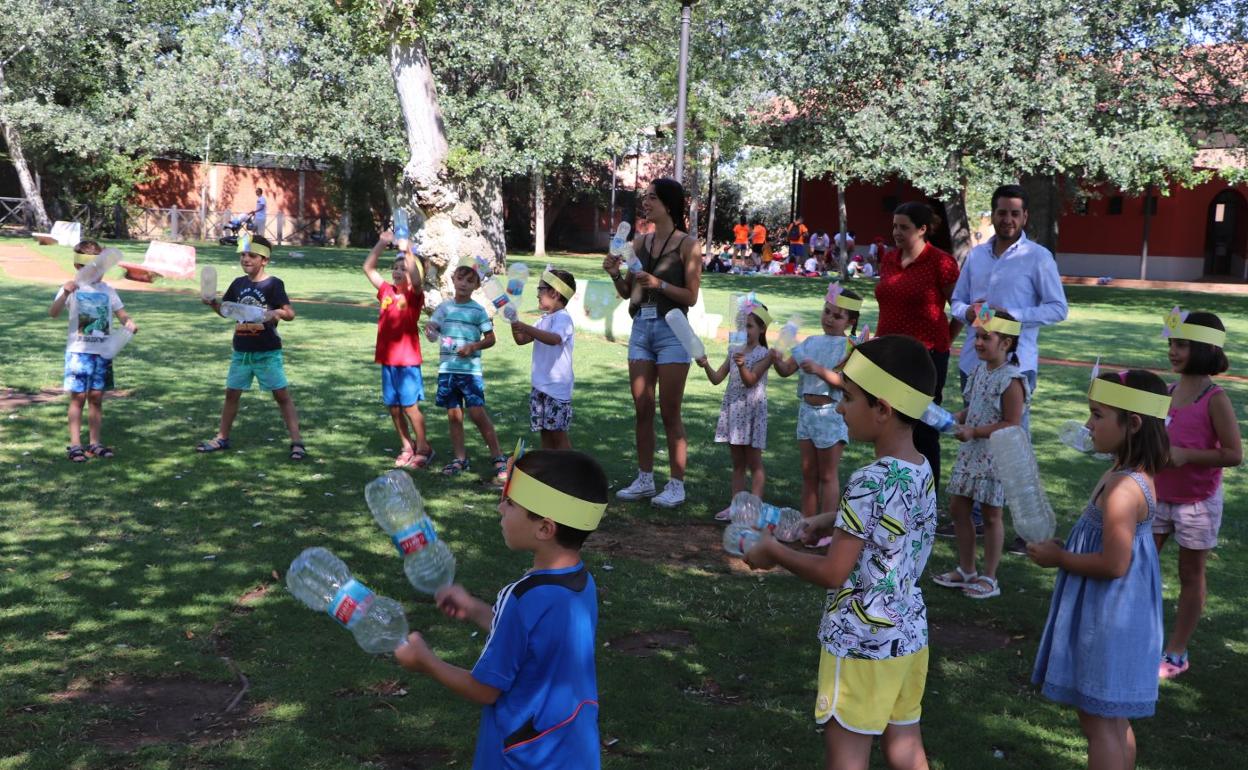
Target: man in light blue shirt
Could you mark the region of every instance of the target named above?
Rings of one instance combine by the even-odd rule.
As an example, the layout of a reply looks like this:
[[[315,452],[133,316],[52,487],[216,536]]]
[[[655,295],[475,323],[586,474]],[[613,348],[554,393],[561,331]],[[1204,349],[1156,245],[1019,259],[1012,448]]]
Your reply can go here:
[[[951,310],[954,317],[965,320],[970,335],[977,305],[982,304],[1007,310],[1022,326],[1017,352],[1020,368],[1034,393],[1038,370],[1038,333],[1041,326],[1059,322],[1067,318],[1068,308],[1057,265],[1051,251],[1028,238],[1024,230],[1028,217],[1026,191],[1019,185],[1002,185],[995,190],[992,199],[992,219],[995,235],[986,242],[972,249],[965,260],[951,297]],[[964,342],[959,361],[960,379],[963,386],[977,362],[974,345]]]

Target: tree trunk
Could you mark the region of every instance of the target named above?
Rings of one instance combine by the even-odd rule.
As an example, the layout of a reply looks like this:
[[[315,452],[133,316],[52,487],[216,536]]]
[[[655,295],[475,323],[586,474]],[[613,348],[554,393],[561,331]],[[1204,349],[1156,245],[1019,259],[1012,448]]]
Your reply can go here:
[[[1053,176],[1024,176],[1020,182],[1028,196],[1028,224],[1026,228],[1027,236],[1056,254],[1059,236],[1058,219],[1060,212],[1060,194],[1056,180]]]
[[[352,226],[350,190],[353,173],[353,163],[352,159],[345,159],[343,165],[343,195],[341,220],[336,240],[339,247],[347,247],[350,243]]]
[[[704,254],[713,251],[714,231],[716,204],[716,193],[717,169],[719,154],[719,145],[717,141],[712,144],[709,176],[707,236],[705,240],[703,250]]]
[[[953,151],[947,159],[948,168],[957,176],[959,186],[955,193],[945,197],[943,201],[951,241],[952,253],[959,265],[963,264],[972,246],[970,219],[966,202],[967,181],[960,151]]]
[[[533,219],[534,257],[544,257],[546,253],[546,210],[544,176],[542,170],[534,170],[531,175]]]
[[[449,151],[444,124],[437,98],[436,83],[423,43],[391,44],[390,51],[390,68],[406,130],[410,157],[404,169],[399,204],[417,209],[424,222],[418,236],[418,248],[429,264],[425,285],[439,292],[428,297],[432,308],[451,292],[450,272],[461,260],[479,255],[488,259],[499,268],[505,261],[505,245],[502,238],[502,206],[494,205],[496,182],[491,180],[454,178],[446,169]],[[405,199],[410,195],[412,206]]]
[[[1149,242],[1152,220],[1151,202],[1154,190],[1154,186],[1150,184],[1145,188],[1144,201],[1142,242],[1140,269],[1140,281],[1147,280],[1147,272],[1149,249]]]
[[[3,102],[0,102],[0,125],[11,159],[16,171],[26,200],[34,214],[38,228],[45,233],[51,229],[51,222],[47,214],[37,185],[33,177],[24,153],[19,132],[3,115]],[[3,66],[0,63],[0,95],[4,94],[6,87]]]
[[[842,281],[848,274],[848,267],[851,257],[843,246],[848,243],[847,226],[847,209],[845,196],[844,183],[838,182],[837,187],[837,196],[839,231],[840,241],[837,251],[839,255],[839,268]]]
[[[693,155],[694,161],[690,166],[690,174],[691,180],[688,189],[690,204],[688,231],[696,240],[698,236],[699,224],[699,215],[701,207],[700,194],[700,153],[695,151]]]

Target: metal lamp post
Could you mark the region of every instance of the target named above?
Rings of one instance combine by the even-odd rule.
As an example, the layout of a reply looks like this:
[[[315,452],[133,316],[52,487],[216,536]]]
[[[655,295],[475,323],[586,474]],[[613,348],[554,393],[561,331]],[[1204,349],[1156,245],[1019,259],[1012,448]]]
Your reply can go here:
[[[675,164],[675,179],[683,185],[684,181],[685,128],[686,117],[688,53],[691,18],[691,8],[694,0],[681,0],[681,27],[679,51]]]

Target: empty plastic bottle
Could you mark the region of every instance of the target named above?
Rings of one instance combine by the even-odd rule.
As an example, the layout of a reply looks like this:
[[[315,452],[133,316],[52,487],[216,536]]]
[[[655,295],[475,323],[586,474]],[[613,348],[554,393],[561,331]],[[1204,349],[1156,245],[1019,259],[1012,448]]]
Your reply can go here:
[[[994,466],[1003,484],[1007,504],[1010,510],[1015,531],[1027,542],[1038,542],[1052,537],[1056,527],[1055,517],[1040,480],[1039,469],[1027,435],[1021,426],[1014,425],[993,432],[989,438],[989,444]]]
[[[693,359],[698,359],[705,356],[705,349],[703,344],[692,328],[685,314],[678,309],[674,308],[663,316],[670,329]]]
[[[725,530],[723,537],[723,543],[725,551],[730,554],[739,557],[743,556],[761,537],[760,531],[751,526],[741,523],[732,523]]]
[[[100,354],[103,359],[108,360],[114,359],[126,345],[130,342],[134,335],[128,329],[123,326],[116,326],[110,330],[109,336]]]
[[[216,270],[213,266],[209,265],[201,268],[200,281],[200,288],[201,298],[206,301],[210,301],[215,298],[217,290],[218,282]]]
[[[397,601],[374,593],[352,576],[346,564],[325,548],[313,547],[305,550],[292,562],[286,577],[287,586],[293,595],[311,609],[326,612],[339,623],[351,631],[360,647],[370,653],[389,653],[405,642],[408,634],[408,624],[401,606]]]
[[[394,469],[368,483],[365,488],[365,499],[374,518],[382,529],[389,535],[404,562],[404,571],[409,581],[417,591],[432,595],[440,588],[453,582],[456,566],[454,557],[446,543],[438,537],[431,520],[426,514],[422,498],[409,475],[401,469]]]
[[[518,313],[513,303],[499,280],[492,276],[482,283],[482,289],[490,303],[507,322],[514,322],[518,317]]]
[[[1110,459],[1111,455],[1104,453],[1095,453],[1090,432],[1084,423],[1076,420],[1068,420],[1059,427],[1059,440],[1068,447],[1082,453],[1091,454],[1098,459]]]
[[[925,410],[921,417],[921,421],[941,433],[952,433],[957,426],[956,420],[953,415],[938,404],[932,402]]]
[[[628,244],[627,237],[631,229],[630,223],[626,221],[621,221],[618,226],[616,231],[610,242],[609,251],[610,255],[616,257],[624,257],[624,247]]]
[[[262,323],[264,318],[265,309],[256,305],[251,305],[234,302],[223,302],[220,306],[220,315],[244,323]]]
[[[797,345],[797,337],[800,326],[800,318],[792,315],[782,327],[778,336],[774,344],[774,348],[782,354],[787,354]]]
[[[410,239],[410,229],[408,216],[405,209],[399,208],[394,212],[393,219],[393,234],[399,246],[400,250],[404,250],[404,246],[401,242]]]
[[[800,537],[803,518],[798,510],[790,508],[781,508],[764,502],[750,492],[743,491],[736,494],[730,503],[730,521],[735,524],[743,524],[758,530],[769,529],[778,540],[784,542],[793,542]]]
[[[123,255],[118,249],[110,247],[105,249],[77,271],[74,281],[80,285],[94,283],[102,280],[106,273],[122,259]]]
[[[519,262],[509,265],[508,274],[508,280],[506,288],[506,292],[513,297],[520,297],[523,293],[527,281],[529,276],[529,271],[526,264]]]

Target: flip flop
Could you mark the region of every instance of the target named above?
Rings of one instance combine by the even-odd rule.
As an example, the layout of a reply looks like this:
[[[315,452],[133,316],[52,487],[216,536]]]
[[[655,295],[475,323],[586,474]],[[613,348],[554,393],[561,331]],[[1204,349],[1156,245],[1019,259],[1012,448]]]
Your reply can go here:
[[[429,466],[436,456],[436,450],[431,447],[427,454],[419,452],[413,453],[406,465],[413,468],[419,469],[423,469]]]
[[[394,467],[406,467],[410,465],[415,453],[409,449],[405,449],[394,459]]]
[[[230,443],[228,438],[214,437],[213,439],[202,441],[196,447],[196,451],[200,453],[208,453],[227,450],[230,448]]]

